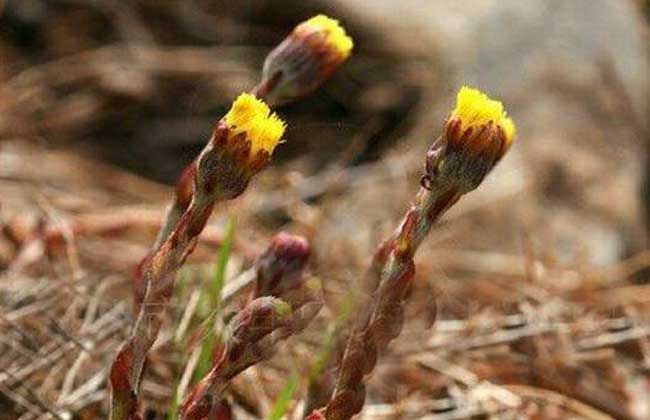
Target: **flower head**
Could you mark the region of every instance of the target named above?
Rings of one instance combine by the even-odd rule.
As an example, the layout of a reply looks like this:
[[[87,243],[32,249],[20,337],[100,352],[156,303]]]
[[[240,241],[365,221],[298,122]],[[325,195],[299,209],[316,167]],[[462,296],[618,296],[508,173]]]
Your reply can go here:
[[[271,113],[269,107],[262,101],[250,94],[242,93],[234,102],[231,108],[223,119],[230,129],[231,136],[236,136],[244,132],[247,139],[250,143],[250,156],[254,157],[258,151],[266,151],[270,156],[283,135],[286,125],[275,113]]]
[[[431,179],[434,168],[447,183],[452,183],[465,192],[476,188],[490,171],[500,160],[509,149],[512,144],[516,131],[514,123],[507,115],[501,102],[491,99],[479,90],[463,86],[458,93],[456,106],[447,119],[442,137],[444,149],[436,142],[430,151],[427,163],[427,179]]]
[[[340,58],[345,59],[350,55],[353,47],[353,41],[346,33],[345,29],[341,27],[338,21],[330,18],[323,14],[319,14],[298,25],[295,30],[295,32],[307,35],[314,33],[321,34],[324,38],[324,43],[330,48],[338,53]]]
[[[449,119],[456,119],[460,120],[460,130],[464,132],[470,129],[476,132],[491,124],[495,127],[503,131],[503,137],[505,142],[509,146],[513,139],[515,132],[515,127],[513,121],[509,118],[504,110],[501,102],[491,99],[485,94],[477,89],[464,86],[458,92],[456,106]]]
[[[231,199],[242,193],[251,177],[264,168],[269,162],[274,149],[278,145],[286,127],[285,123],[275,114],[271,112],[267,104],[250,94],[242,93],[233,103],[228,113],[217,123],[210,141],[199,157],[197,161],[194,177],[194,187],[200,189],[207,194],[218,194],[222,197]]]
[[[353,46],[353,41],[346,33],[343,27],[335,20],[321,14],[307,20],[298,25],[267,57],[264,64],[262,79],[256,90],[271,103],[276,104],[292,101],[313,91],[329,78],[336,69],[350,56]]]

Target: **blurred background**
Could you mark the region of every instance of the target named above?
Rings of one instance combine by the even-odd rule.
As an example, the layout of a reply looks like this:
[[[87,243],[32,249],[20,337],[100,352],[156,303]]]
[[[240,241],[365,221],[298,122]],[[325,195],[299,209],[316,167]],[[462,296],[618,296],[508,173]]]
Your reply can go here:
[[[234,253],[227,268],[230,280],[245,270],[273,233],[281,229],[306,235],[315,247],[310,269],[325,283],[328,304],[312,330],[289,342],[274,359],[240,375],[231,392],[241,418],[263,418],[288,377],[289,365],[309,366],[321,333],[336,315],[343,296],[360,275],[376,245],[394,229],[417,188],[426,149],[437,135],[461,85],[472,85],[501,100],[519,128],[514,148],[478,190],[462,200],[431,235],[417,257],[417,279],[403,334],[391,346],[371,379],[364,418],[430,418],[639,419],[650,419],[650,227],[650,83],[650,3],[646,0],[399,0],[239,0],[0,0],[0,419],[103,418],[107,405],[106,371],[116,346],[125,338],[132,320],[130,294],[131,274],[153,240],[180,171],[202,150],[215,122],[238,94],[257,84],[265,55],[298,23],[321,12],[339,20],[356,43],[353,55],[331,80],[310,97],[276,110],[288,123],[286,140],[243,198],[217,209],[182,277],[188,291],[202,283],[216,257],[227,219],[235,219]],[[143,386],[148,418],[165,418],[176,378],[186,357],[170,339],[187,303],[187,291],[176,295],[166,329],[153,352]]]

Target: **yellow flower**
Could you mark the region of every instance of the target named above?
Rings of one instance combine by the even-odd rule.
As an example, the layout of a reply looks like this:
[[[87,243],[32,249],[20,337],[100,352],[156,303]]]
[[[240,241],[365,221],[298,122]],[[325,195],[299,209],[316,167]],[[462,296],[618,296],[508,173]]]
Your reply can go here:
[[[291,102],[314,91],[333,74],[340,65],[350,56],[353,46],[353,42],[336,20],[321,14],[313,17],[297,25],[291,33],[277,46],[268,55],[265,60],[262,72],[262,79],[253,91],[259,96],[263,98],[269,103],[275,105]]]
[[[353,40],[346,34],[345,30],[336,19],[332,19],[325,15],[319,14],[300,24],[296,29],[298,31],[305,30],[319,32],[323,32],[325,35],[325,42],[338,52],[343,58],[347,58],[350,54],[353,47]]]
[[[501,102],[491,99],[479,90],[463,86],[458,93],[456,106],[446,121],[441,140],[444,147],[439,142],[435,142],[427,158],[427,179],[432,181],[437,175],[433,172],[437,172],[446,183],[455,185],[460,191],[467,192],[478,187],[487,175],[509,150],[515,135],[515,126],[513,122],[507,115]]]
[[[449,118],[458,118],[460,121],[460,131],[463,132],[470,128],[475,132],[487,124],[492,123],[499,127],[503,130],[506,144],[508,147],[512,142],[516,130],[513,121],[509,118],[504,110],[501,102],[490,99],[487,95],[476,89],[464,86],[458,91],[456,107]]]
[[[267,152],[270,156],[279,142],[287,125],[276,114],[271,112],[268,106],[262,101],[250,94],[242,93],[234,102],[231,108],[224,118],[226,123],[231,131],[231,137],[244,132],[251,145],[250,156],[254,157],[258,151],[263,150]]]

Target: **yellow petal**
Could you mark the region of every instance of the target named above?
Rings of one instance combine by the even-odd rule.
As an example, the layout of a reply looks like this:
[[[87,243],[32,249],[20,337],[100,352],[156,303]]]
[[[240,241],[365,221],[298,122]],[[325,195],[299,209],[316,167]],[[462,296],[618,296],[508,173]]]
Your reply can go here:
[[[271,113],[269,107],[262,101],[250,94],[246,93],[242,93],[234,102],[230,110],[225,117],[225,121],[232,131],[234,135],[245,132],[248,140],[251,142],[251,156],[253,156],[260,150],[264,150],[271,154],[279,142],[284,132],[286,125],[275,113]]]
[[[318,31],[323,31],[326,35],[326,42],[344,57],[348,57],[353,47],[353,41],[346,33],[344,28],[340,25],[338,21],[330,18],[323,14],[319,14],[300,24],[296,29],[306,28]]]
[[[508,144],[512,141],[516,130],[513,121],[509,118],[504,110],[501,102],[490,99],[487,95],[476,89],[464,86],[458,91],[456,107],[450,117],[460,119],[461,123],[461,130],[463,131],[471,127],[481,127],[491,122],[501,127],[505,134]]]

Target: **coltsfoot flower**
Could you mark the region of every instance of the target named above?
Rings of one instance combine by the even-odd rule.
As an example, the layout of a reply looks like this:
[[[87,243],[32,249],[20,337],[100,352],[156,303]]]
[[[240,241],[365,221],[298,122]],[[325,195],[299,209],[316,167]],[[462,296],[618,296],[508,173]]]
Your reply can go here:
[[[219,190],[218,194],[229,199],[241,194],[251,177],[257,173],[267,165],[275,148],[279,143],[286,127],[285,123],[275,114],[271,112],[268,106],[253,95],[243,92],[234,102],[230,110],[217,124],[210,142],[198,158],[196,176],[196,186],[209,193]]]
[[[335,70],[350,56],[353,46],[353,42],[336,20],[321,14],[299,24],[267,57],[264,64],[262,78],[259,88],[264,97],[272,104],[278,104],[292,101],[313,91],[332,75]]]
[[[223,120],[228,127],[229,131],[228,135],[229,139],[236,139],[237,142],[242,141],[238,138],[243,134],[246,142],[250,143],[249,159],[254,160],[259,153],[270,156],[280,140],[286,127],[285,123],[274,113],[271,113],[267,104],[248,93],[242,93],[235,101]]]
[[[112,393],[110,419],[115,420],[130,420],[141,419],[139,389],[146,358],[157,337],[163,322],[165,310],[173,293],[176,273],[191,253],[217,202],[231,199],[243,193],[252,177],[267,165],[285,130],[285,123],[271,112],[267,105],[250,94],[243,94],[236,99],[228,113],[217,124],[209,141],[196,160],[187,167],[179,183],[175,201],[168,213],[164,224],[151,252],[143,259],[134,283],[138,313],[130,335],[120,348],[111,366],[110,377]],[[248,312],[242,311],[239,324],[232,324],[240,330],[233,333],[248,338],[249,342],[233,340],[241,348],[233,351],[230,345],[227,371],[220,370],[218,364],[200,384],[197,393],[190,394],[191,399],[184,405],[197,415],[184,417],[205,419],[202,409],[207,408],[211,419],[224,412],[221,395],[211,390],[216,389],[222,392],[232,376],[263,358],[274,343],[303,328],[316,314],[322,304],[304,300],[297,315],[290,304],[275,298],[254,300]],[[249,323],[254,314],[259,314],[268,325],[267,332]],[[258,343],[255,336],[270,342],[265,344]],[[243,354],[242,346],[250,351]],[[244,345],[254,343],[253,349]],[[275,334],[279,328],[285,329]]]
[[[347,420],[361,411],[366,395],[364,380],[373,370],[380,352],[400,334],[404,321],[404,306],[412,288],[416,269],[414,259],[418,249],[436,222],[465,194],[478,187],[487,174],[502,157],[511,146],[515,132],[514,123],[507,116],[500,102],[492,100],[478,90],[463,87],[458,94],[456,106],[446,121],[442,136],[435,140],[426,155],[425,174],[422,179],[422,185],[396,232],[379,246],[372,260],[368,274],[363,280],[361,299],[357,303],[359,311],[354,318],[354,322],[343,356],[338,367],[338,377],[332,394],[325,406],[310,413],[305,419],[312,420]]]
[[[479,90],[463,86],[458,93],[456,106],[446,121],[442,137],[444,141],[440,144],[434,143],[427,164],[427,173],[433,177],[432,171],[436,171],[438,177],[457,185],[462,191],[466,192],[476,188],[490,171],[509,149],[515,136],[515,126],[513,122],[507,115],[501,102],[491,99]]]

